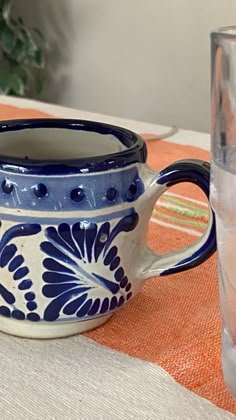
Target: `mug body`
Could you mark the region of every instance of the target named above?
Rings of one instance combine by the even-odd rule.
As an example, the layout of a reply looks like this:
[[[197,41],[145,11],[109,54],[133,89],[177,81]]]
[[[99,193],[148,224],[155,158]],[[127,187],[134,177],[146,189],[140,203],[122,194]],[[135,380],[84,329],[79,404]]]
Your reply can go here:
[[[1,122],[0,129],[0,330],[20,336],[35,338],[46,338],[61,337],[89,330],[100,325],[139,292],[145,279],[156,276],[163,276],[192,268],[204,262],[216,249],[214,213],[210,210],[208,226],[201,239],[187,247],[164,255],[155,254],[146,244],[146,234],[153,207],[158,197],[170,187],[181,182],[190,182],[198,185],[208,197],[210,169],[209,163],[196,160],[186,160],[175,162],[159,172],[152,171],[146,164],[146,146],[142,138],[126,129],[89,121],[56,119],[38,119]]]
[[[145,186],[153,177],[153,172],[146,168],[146,146],[140,137],[126,130],[104,124],[85,121],[44,119],[3,122],[0,128],[0,224],[0,330],[21,336],[43,338],[61,337],[91,329],[103,323],[117,310],[127,303],[141,289],[140,264],[148,223],[155,199],[151,192],[145,194]]]

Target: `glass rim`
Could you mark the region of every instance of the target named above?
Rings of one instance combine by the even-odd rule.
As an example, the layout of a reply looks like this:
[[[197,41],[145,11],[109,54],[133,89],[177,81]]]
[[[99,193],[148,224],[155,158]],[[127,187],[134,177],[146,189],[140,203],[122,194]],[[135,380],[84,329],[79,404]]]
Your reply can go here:
[[[221,27],[212,31],[211,32],[211,37],[218,37],[234,39],[236,38],[236,24],[234,25],[232,25]]]

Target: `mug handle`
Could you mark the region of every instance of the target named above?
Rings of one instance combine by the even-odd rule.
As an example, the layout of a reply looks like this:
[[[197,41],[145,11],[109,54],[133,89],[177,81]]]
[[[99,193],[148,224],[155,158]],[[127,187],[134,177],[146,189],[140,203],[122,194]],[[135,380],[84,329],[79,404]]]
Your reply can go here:
[[[191,245],[176,251],[162,255],[158,255],[148,248],[145,260],[146,266],[143,271],[141,276],[142,280],[151,277],[167,275],[187,270],[197,266],[206,260],[215,252],[216,248],[215,217],[213,211],[209,206],[209,217],[207,229],[199,240],[195,242]],[[162,186],[160,196],[170,187],[182,182],[189,182],[195,184],[200,187],[207,197],[209,199],[210,164],[201,160],[195,160],[187,159],[174,162],[163,170],[153,179],[149,185],[149,188],[156,188],[156,183],[159,187]]]

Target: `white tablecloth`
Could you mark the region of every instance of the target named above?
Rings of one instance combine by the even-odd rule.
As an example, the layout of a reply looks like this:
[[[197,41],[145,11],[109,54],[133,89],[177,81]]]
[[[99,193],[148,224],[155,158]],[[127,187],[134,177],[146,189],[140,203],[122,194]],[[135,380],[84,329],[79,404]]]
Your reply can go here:
[[[148,362],[133,358],[104,347],[82,336],[77,336],[65,339],[46,341],[20,339],[0,333],[0,420],[7,420],[67,420],[127,420],[132,419],[139,420],[179,420],[236,419],[235,416],[214,406],[209,402],[195,395],[177,383],[160,367]],[[75,110],[37,102],[0,96],[0,102],[30,108],[40,109],[56,116],[98,120],[126,127],[137,132],[160,134],[168,132],[170,128],[148,123],[144,123]],[[180,130],[169,140],[178,143],[194,145],[209,150],[210,139],[208,134],[184,130]]]

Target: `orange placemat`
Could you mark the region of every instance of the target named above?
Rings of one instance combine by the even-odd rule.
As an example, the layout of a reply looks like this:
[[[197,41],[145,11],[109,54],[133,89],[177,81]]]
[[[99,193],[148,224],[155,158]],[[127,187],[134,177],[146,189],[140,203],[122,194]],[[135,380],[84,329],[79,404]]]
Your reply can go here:
[[[180,383],[197,394],[208,399],[218,406],[236,413],[236,404],[228,392],[223,381],[221,366],[220,321],[217,276],[216,254],[202,265],[186,272],[164,277],[148,280],[140,294],[126,307],[119,312],[105,325],[94,331],[85,334],[100,343],[141,359],[157,363],[165,369]],[[206,226],[207,218],[206,201],[201,191],[189,184],[182,184],[171,189],[171,206],[163,207],[157,204],[153,220],[150,225],[148,242],[153,249],[164,252],[184,246],[197,239]],[[192,157],[209,161],[209,152],[194,147],[180,145],[159,140],[148,142],[149,164],[153,169],[161,169],[175,160]],[[155,219],[158,221],[164,225],[155,224]]]
[[[225,387],[222,376],[220,357],[220,319],[219,315],[216,254],[198,268],[170,276],[148,280],[140,294],[124,308],[114,315],[108,323],[98,329],[86,334],[90,338],[109,347],[138,358],[159,364],[165,369],[180,383],[199,395],[210,400],[218,406],[236,413],[236,404],[231,397]],[[191,187],[187,184],[183,184],[171,189],[170,194],[162,198],[154,210],[153,216],[149,231],[148,240],[151,247],[159,252],[164,252],[181,247],[197,239],[204,229],[207,222],[207,214],[205,200],[199,189]],[[153,169],[161,169],[175,160],[192,157],[209,160],[209,153],[200,149],[157,140],[148,142],[149,157],[148,162]],[[49,115],[36,110],[18,108],[6,105],[0,104],[0,116],[2,120],[6,119],[40,117],[50,117]]]

